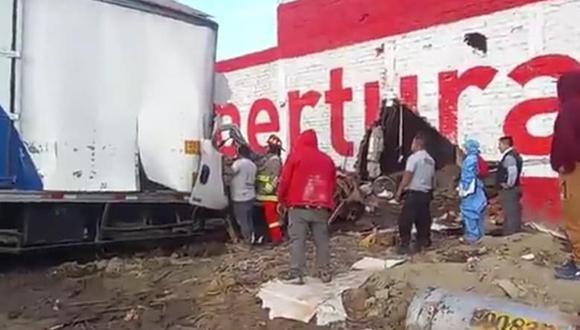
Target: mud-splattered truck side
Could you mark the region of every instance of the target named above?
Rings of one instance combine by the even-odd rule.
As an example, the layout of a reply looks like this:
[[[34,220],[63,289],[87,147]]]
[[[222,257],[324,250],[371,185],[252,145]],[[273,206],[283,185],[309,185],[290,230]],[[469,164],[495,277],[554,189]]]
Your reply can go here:
[[[0,169],[0,252],[11,252],[50,246],[104,243],[113,241],[182,235],[190,235],[193,229],[192,210],[196,205],[219,210],[226,205],[221,178],[221,158],[211,144],[213,117],[212,106],[217,25],[205,14],[170,0],[0,0]]]

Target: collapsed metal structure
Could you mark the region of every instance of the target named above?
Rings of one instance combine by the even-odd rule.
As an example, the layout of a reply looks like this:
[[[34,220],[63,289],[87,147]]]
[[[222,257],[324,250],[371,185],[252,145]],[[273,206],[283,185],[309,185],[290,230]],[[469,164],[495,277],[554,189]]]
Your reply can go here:
[[[379,117],[366,131],[360,145],[355,164],[355,171],[351,173],[341,172],[338,177],[338,190],[335,196],[337,208],[331,217],[329,223],[339,219],[353,221],[359,218],[364,211],[366,202],[371,196],[387,199],[394,198],[406,161],[411,152],[411,145],[415,136],[420,132],[426,136],[426,149],[436,162],[436,168],[440,169],[451,164],[455,164],[460,157],[458,148],[441,134],[423,118],[398,99],[391,102],[383,101]]]

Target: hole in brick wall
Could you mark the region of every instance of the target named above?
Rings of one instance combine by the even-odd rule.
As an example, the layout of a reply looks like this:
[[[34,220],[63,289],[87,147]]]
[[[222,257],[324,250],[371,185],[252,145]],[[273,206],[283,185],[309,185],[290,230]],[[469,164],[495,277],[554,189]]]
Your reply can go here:
[[[384,54],[385,50],[385,45],[384,43],[382,44],[378,47],[375,48],[375,52],[377,57]]]
[[[481,53],[486,54],[488,49],[487,46],[487,37],[484,35],[480,33],[476,32],[472,33],[469,33],[465,34],[464,38],[464,42],[469,46],[477,50],[483,52]]]

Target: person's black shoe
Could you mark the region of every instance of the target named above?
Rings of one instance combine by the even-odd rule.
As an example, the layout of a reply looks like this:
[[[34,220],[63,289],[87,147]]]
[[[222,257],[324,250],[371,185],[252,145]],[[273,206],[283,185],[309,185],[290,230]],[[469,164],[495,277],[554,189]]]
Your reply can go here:
[[[301,285],[305,284],[304,279],[302,272],[298,270],[292,269],[286,275],[282,277],[284,281],[289,283],[290,284]]]
[[[424,252],[431,249],[432,245],[432,241],[429,239],[428,241],[424,242],[417,242],[414,247],[414,252],[419,253]]]
[[[399,246],[397,249],[397,254],[402,255],[408,255],[412,252],[411,251],[409,247],[410,246],[405,245],[403,246]]]
[[[576,268],[576,265],[574,261],[572,260],[568,260],[563,264],[554,268],[555,271],[558,272],[568,272],[571,270]]]
[[[425,251],[426,249],[427,248],[423,245],[419,244],[415,244],[413,247],[412,252],[414,254],[419,254]]]

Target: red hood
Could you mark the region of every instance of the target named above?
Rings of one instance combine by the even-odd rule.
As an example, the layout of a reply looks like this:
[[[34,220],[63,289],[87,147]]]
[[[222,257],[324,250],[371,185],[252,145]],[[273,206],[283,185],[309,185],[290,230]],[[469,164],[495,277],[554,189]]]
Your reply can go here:
[[[572,101],[580,101],[580,71],[572,71],[564,74],[559,78],[557,85],[557,91],[560,102],[562,104]]]
[[[311,148],[318,149],[318,143],[317,136],[315,131],[311,129],[309,129],[300,134],[297,140],[296,147],[297,150],[300,150],[304,148]]]

